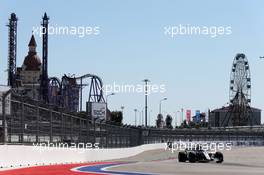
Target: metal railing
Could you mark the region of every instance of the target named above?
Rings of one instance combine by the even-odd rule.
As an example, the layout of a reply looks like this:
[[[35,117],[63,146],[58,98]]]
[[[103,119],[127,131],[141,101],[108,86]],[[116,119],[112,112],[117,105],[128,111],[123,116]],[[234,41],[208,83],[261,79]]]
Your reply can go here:
[[[222,141],[244,141],[262,143],[264,146],[264,131],[263,127],[254,127],[248,128],[244,127],[240,128],[236,128],[188,129],[163,129],[128,126],[121,126],[90,120],[89,116],[81,117],[74,114],[66,113],[65,110],[58,109],[54,109],[54,106],[46,106],[37,102],[39,101],[30,100],[7,92],[7,93],[0,96],[1,103],[0,124],[0,143],[7,144],[27,144],[47,142],[52,143],[89,143],[93,144],[98,143],[100,148],[107,148],[128,147],[137,146],[143,144],[182,140],[183,141],[215,141],[213,140]],[[12,94],[12,99],[8,98],[8,94]]]
[[[0,120],[3,121],[0,130],[2,143],[15,144],[19,144],[21,143],[26,144],[44,142],[48,142],[52,143],[56,142],[73,143],[99,143],[101,147],[128,147],[140,145],[138,138],[140,138],[140,130],[135,128],[128,128],[91,120],[87,118],[79,117],[75,115],[52,109],[52,107],[40,106],[36,100],[34,104],[30,103],[21,97],[13,96],[9,102],[11,110],[10,114],[6,113],[5,104],[7,102],[2,95],[1,99],[2,105],[2,113],[0,116]]]

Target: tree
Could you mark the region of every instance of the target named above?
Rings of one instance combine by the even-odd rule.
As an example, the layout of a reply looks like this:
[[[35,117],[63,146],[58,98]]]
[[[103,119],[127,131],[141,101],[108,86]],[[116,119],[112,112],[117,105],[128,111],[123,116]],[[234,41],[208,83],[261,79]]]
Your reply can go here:
[[[156,127],[159,128],[163,128],[163,123],[164,123],[163,119],[163,115],[162,114],[158,114],[156,122]]]
[[[171,116],[171,115],[168,114],[166,117],[165,122],[166,120],[166,128],[170,129],[174,128],[172,126],[172,120],[173,120]]]
[[[189,126],[186,120],[185,119],[181,125],[183,128],[189,128]]]
[[[195,122],[191,121],[189,123],[189,127],[192,128],[196,127],[195,126]]]
[[[110,114],[110,121],[113,122],[118,125],[122,125],[123,115],[122,111],[112,111]]]

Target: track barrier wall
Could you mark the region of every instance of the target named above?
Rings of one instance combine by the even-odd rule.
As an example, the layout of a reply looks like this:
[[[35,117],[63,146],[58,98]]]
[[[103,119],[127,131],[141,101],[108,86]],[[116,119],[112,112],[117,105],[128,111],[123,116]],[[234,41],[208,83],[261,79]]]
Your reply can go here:
[[[48,150],[41,152],[32,146],[16,145],[0,145],[0,153],[1,157],[0,161],[0,165],[2,168],[9,167],[29,166],[40,165],[44,165],[66,163],[76,163],[85,162],[102,161],[114,159],[118,159],[133,156],[142,152],[150,150],[159,149],[164,149],[165,145],[163,144],[149,144],[147,145],[143,145],[135,147],[127,148],[98,149],[83,150],[82,152],[76,149],[71,150],[64,148]]]

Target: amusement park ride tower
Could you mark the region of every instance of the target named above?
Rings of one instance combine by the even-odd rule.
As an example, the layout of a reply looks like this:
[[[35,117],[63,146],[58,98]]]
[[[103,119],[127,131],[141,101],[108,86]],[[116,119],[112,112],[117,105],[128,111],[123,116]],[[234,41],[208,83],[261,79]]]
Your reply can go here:
[[[251,101],[251,81],[249,64],[247,59],[245,55],[243,54],[237,54],[233,62],[231,73],[230,84],[230,112],[234,114],[232,120],[233,126],[240,126],[247,125],[249,121],[250,119],[251,121],[251,109],[250,105]],[[231,116],[229,116],[228,121],[230,117]]]
[[[15,82],[16,66],[16,62],[17,44],[17,20],[18,20],[15,13],[12,13],[10,19],[9,18],[9,23],[7,26],[9,30],[8,39],[8,86],[13,87],[15,87]]]
[[[83,89],[85,86],[89,86],[87,103],[105,103],[103,91],[103,83],[100,77],[93,74],[87,74],[77,77],[74,75],[65,74],[61,79],[56,77],[49,77],[48,72],[48,34],[49,18],[46,13],[42,18],[42,62],[36,51],[37,44],[33,33],[28,46],[29,48],[28,54],[25,58],[22,67],[16,67],[17,30],[17,18],[15,13],[12,13],[8,23],[9,33],[9,37],[8,46],[9,50],[8,57],[8,86],[12,87],[12,92],[16,95],[34,100],[39,103],[61,108],[69,112],[75,112],[82,111]],[[89,109],[85,110],[89,112]]]
[[[261,110],[251,107],[251,77],[249,65],[248,61],[244,53],[240,53],[235,56],[232,66],[231,71],[230,81],[229,94],[229,99],[230,101],[229,106],[214,110],[210,114],[210,125],[215,127],[238,126],[259,125],[261,118]]]
[[[43,18],[42,27],[42,48],[43,46],[42,55],[42,72],[41,77],[40,96],[42,101],[46,103],[48,103],[49,100],[48,95],[48,80],[49,82],[48,73],[48,27],[49,19],[46,13],[45,13]]]

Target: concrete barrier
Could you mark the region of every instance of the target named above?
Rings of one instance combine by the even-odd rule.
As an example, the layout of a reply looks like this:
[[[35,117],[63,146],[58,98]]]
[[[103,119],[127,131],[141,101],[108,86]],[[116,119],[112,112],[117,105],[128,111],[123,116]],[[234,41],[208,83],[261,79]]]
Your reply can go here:
[[[127,148],[122,148],[100,149],[81,149],[59,148],[54,148],[48,147],[45,149],[41,149],[35,146],[13,145],[0,145],[0,167],[2,168],[27,166],[42,165],[54,164],[69,163],[75,163],[97,161],[103,161],[128,157],[136,155],[145,151],[165,148],[165,143],[161,144],[150,144]]]

